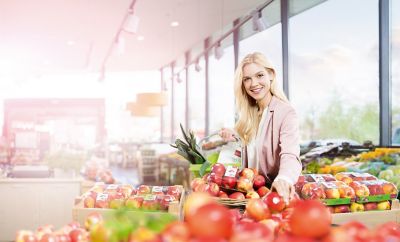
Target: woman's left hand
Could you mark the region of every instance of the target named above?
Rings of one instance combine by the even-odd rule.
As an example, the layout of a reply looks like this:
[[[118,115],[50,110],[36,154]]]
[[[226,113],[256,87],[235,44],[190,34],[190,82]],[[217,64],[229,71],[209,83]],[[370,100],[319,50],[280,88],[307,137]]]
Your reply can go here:
[[[294,196],[295,190],[294,186],[285,180],[281,179],[277,178],[279,179],[275,179],[273,183],[272,182],[271,190],[276,190],[276,191],[284,200],[286,204],[289,204],[290,199]]]

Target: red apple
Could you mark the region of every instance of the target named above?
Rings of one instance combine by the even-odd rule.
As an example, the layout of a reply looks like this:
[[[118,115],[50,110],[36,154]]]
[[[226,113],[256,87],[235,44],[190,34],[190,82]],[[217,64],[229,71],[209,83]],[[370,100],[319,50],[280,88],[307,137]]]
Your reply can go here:
[[[208,187],[210,186],[206,183],[202,184],[200,184],[197,188],[196,192],[208,192]]]
[[[218,197],[223,198],[228,198],[228,195],[223,191],[219,191]]]
[[[180,241],[184,242],[185,241],[189,241],[190,237],[190,231],[187,223],[180,221],[174,221],[166,226],[162,233],[163,241],[174,241],[178,242]]]
[[[351,198],[351,199],[355,198],[355,194],[354,189],[346,185],[346,186],[339,187],[340,198]]]
[[[301,195],[303,199],[325,199],[326,197],[326,195],[323,188],[319,184],[314,182],[305,183],[301,191]]]
[[[117,209],[123,206],[125,202],[125,198],[123,194],[121,193],[117,193],[109,197],[109,208],[113,209]]]
[[[283,199],[278,193],[274,192],[271,192],[267,194],[263,199],[264,202],[273,213],[277,213],[282,212],[285,207],[285,203]]]
[[[231,215],[230,217],[235,225],[237,223],[242,219],[242,214],[241,214],[239,209],[231,209],[229,210]]]
[[[215,183],[212,182],[208,184],[207,191],[211,196],[218,196],[219,194],[219,190],[220,192],[219,186]]]
[[[248,199],[253,198],[260,198],[259,194],[255,191],[251,191],[247,192],[245,197]]]
[[[211,169],[211,173],[215,173],[217,176],[222,177],[224,176],[226,169],[224,165],[220,163],[217,163],[213,165]]]
[[[359,183],[361,182],[354,181],[350,183],[349,182],[349,186],[354,190],[356,196],[358,197],[362,197],[369,196],[370,194],[369,190],[366,185]]]
[[[259,189],[261,187],[265,186],[266,182],[266,180],[264,176],[260,175],[256,175],[254,179],[253,184],[255,190]]]
[[[334,211],[332,212],[337,213],[347,213],[351,212],[350,209],[349,205],[340,205],[332,207],[334,208]]]
[[[168,210],[169,206],[170,203],[174,201],[176,201],[175,197],[170,195],[165,195],[161,197],[163,198],[162,199],[159,203],[162,210]]]
[[[237,183],[237,189],[243,191],[247,191],[245,192],[253,190],[253,184],[251,180],[247,178],[242,177],[240,178],[239,179]]]
[[[398,192],[396,186],[395,188],[394,184],[390,183],[384,183],[382,186],[382,187],[384,194],[397,195]]]
[[[224,176],[222,179],[222,186],[226,188],[232,189],[236,187],[237,179],[234,177]]]
[[[95,198],[94,198],[91,196],[85,196],[83,200],[84,206],[84,208],[94,208],[95,206]]]
[[[376,210],[377,210],[377,203],[373,202],[369,202],[371,203],[365,203],[364,206],[365,211]]]
[[[37,242],[38,240],[38,238],[34,235],[32,231],[25,230],[21,230],[17,232],[17,236],[16,237],[15,242]]]
[[[93,212],[89,214],[88,215],[85,220],[85,227],[87,231],[91,230],[91,229],[94,225],[99,223],[103,221],[103,218],[101,214],[97,212]]]
[[[137,194],[139,195],[150,194],[151,192],[151,190],[149,186],[145,185],[140,185],[137,190]]]
[[[245,198],[244,194],[240,192],[235,192],[231,194],[230,193],[229,198],[234,199],[240,200],[244,200]]]
[[[151,200],[144,200],[142,204],[142,209],[147,210],[158,210],[160,205],[159,204],[155,199],[153,201],[153,199]]]
[[[258,242],[273,241],[274,237],[274,235],[272,231],[268,228],[268,226],[262,223],[248,222],[240,222],[235,226],[234,231],[230,240],[228,241],[233,242]]]
[[[71,242],[79,242],[86,241],[87,236],[87,232],[83,229],[79,228],[77,228],[70,231],[69,236],[71,240]]]
[[[184,205],[184,214],[185,220],[194,215],[195,211],[200,207],[206,204],[213,203],[215,203],[214,199],[207,193],[196,192],[189,195]]]
[[[249,168],[244,168],[240,173],[240,177],[242,177],[246,178],[250,180],[250,182],[254,182],[253,181],[255,177],[255,174],[253,170]]]
[[[329,199],[339,199],[340,197],[340,193],[338,188],[329,188],[325,189],[326,198]]]
[[[125,206],[130,209],[136,209],[141,208],[144,198],[141,196],[134,195],[134,196],[129,197],[125,202]]]
[[[262,197],[263,197],[269,192],[271,191],[265,186],[260,186],[262,187],[258,188],[257,192],[261,198]]]
[[[110,195],[104,193],[102,194],[98,194],[97,199],[96,197],[95,207],[98,208],[108,208],[109,206],[109,200],[108,196]]]
[[[210,172],[210,175],[208,179],[208,182],[212,182],[215,183],[220,186],[222,183],[222,176],[217,175],[217,174],[212,172],[211,174]]]
[[[246,205],[246,211],[249,217],[255,220],[255,221],[259,221],[270,218],[271,216],[270,210],[269,210],[267,205],[260,199],[258,198],[254,198],[256,199],[250,199]]]
[[[166,194],[169,195],[174,196],[176,200],[180,200],[181,191],[181,187],[179,186],[169,186],[168,185]]]
[[[199,178],[194,178],[191,183],[191,188],[193,191],[197,191],[197,187],[201,184],[205,184],[205,181],[203,179]]]

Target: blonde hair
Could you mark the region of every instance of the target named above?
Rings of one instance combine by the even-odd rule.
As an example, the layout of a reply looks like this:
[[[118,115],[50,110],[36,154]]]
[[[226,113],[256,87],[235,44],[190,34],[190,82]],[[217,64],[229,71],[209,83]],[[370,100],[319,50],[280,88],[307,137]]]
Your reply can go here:
[[[270,91],[272,95],[276,97],[285,102],[289,102],[287,98],[283,91],[277,86],[276,75],[275,71],[272,66],[263,54],[256,52],[247,55],[240,63],[237,68],[235,73],[234,88],[235,95],[236,101],[236,108],[238,116],[238,119],[235,126],[235,129],[240,136],[244,144],[247,145],[250,141],[256,134],[260,120],[258,106],[255,100],[247,94],[244,88],[243,83],[243,68],[248,64],[254,63],[259,65],[265,68],[270,74],[272,78],[270,86]]]

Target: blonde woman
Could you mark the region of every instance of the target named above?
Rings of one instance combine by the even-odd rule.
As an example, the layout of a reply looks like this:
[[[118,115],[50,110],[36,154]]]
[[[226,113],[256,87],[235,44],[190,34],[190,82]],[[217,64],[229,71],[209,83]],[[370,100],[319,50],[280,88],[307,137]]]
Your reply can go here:
[[[273,190],[276,190],[284,199],[286,204],[295,192],[294,185],[300,175],[302,167],[299,157],[300,151],[298,125],[297,116],[295,111],[288,101],[285,95],[278,87],[276,81],[276,75],[275,71],[263,54],[257,52],[248,55],[242,60],[236,70],[234,87],[238,117],[235,127],[235,132],[228,129],[222,129],[220,135],[227,141],[233,140],[235,136],[239,136],[242,142],[245,146],[244,158],[245,166],[252,168],[256,168],[260,173],[266,176]]]

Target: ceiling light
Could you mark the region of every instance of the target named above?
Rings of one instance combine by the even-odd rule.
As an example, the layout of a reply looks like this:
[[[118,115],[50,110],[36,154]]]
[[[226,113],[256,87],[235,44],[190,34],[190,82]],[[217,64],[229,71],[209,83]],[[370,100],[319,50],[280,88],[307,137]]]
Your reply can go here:
[[[176,76],[176,79],[177,83],[182,83],[183,81],[180,77],[180,76],[179,72]]]
[[[126,32],[133,33],[137,33],[138,28],[140,20],[140,18],[132,13],[130,13],[127,18],[125,22],[125,24],[123,28]]]
[[[117,54],[121,55],[125,53],[125,38],[120,35],[119,35],[117,39]]]
[[[199,60],[197,60],[195,66],[195,70],[198,72],[200,72],[202,69],[199,63]]]
[[[141,35],[137,37],[137,40],[140,41],[144,40],[144,36]]]
[[[223,47],[222,49],[221,45],[219,41],[215,47],[214,54],[215,54],[215,58],[218,60],[223,57],[224,52]]]
[[[253,11],[252,14],[252,16],[253,30],[256,31],[260,32],[266,29],[267,27],[263,20],[262,16],[261,11]]]
[[[70,41],[67,41],[67,45],[70,46],[72,46],[76,44],[76,42],[72,40],[68,40]]]
[[[175,27],[179,26],[179,22],[178,21],[174,21],[170,23],[170,25],[171,27]]]

